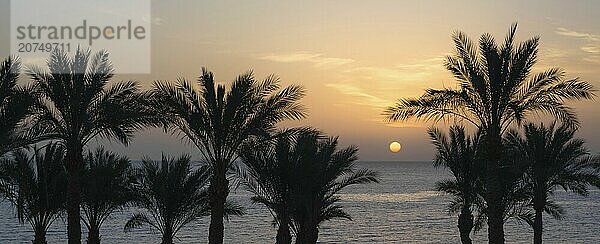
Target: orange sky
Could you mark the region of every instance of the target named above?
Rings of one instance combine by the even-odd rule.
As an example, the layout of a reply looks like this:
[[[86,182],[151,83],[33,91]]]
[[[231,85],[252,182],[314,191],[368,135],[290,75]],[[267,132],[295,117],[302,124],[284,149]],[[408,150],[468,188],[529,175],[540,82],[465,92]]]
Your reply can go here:
[[[279,75],[286,84],[301,84],[309,90],[304,102],[310,111],[310,118],[292,125],[312,125],[332,135],[339,135],[344,144],[358,144],[362,160],[427,160],[432,158],[432,149],[425,133],[427,123],[386,124],[382,122],[381,111],[397,98],[420,95],[426,87],[454,86],[453,78],[442,67],[442,57],[452,51],[451,33],[455,30],[463,30],[475,39],[484,32],[489,32],[502,39],[512,22],[519,21],[518,39],[522,40],[535,35],[541,36],[539,69],[557,66],[565,69],[569,77],[580,77],[600,88],[600,1],[357,1],[339,0],[334,1],[217,1],[209,3],[202,1],[152,1],[152,73],[145,75],[120,75],[117,79],[135,79],[148,86],[153,79],[172,80],[180,76],[192,79],[198,76],[201,67],[205,66],[214,71],[218,81],[229,82],[240,73],[252,68],[260,79],[271,73]],[[161,151],[170,154],[194,151],[159,131],[155,133],[143,132],[130,147],[112,146],[115,150],[127,152],[131,158],[139,158],[143,155],[158,157]],[[581,133],[595,152],[600,151],[600,102],[593,101],[575,104],[582,123]],[[394,140],[401,142],[403,146],[401,153],[389,153],[388,144]]]

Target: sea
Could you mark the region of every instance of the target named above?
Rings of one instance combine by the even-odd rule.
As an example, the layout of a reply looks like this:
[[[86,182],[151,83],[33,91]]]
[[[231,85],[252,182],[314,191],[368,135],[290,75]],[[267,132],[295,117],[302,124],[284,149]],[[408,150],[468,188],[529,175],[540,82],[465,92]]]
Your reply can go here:
[[[434,190],[435,182],[450,177],[449,173],[441,168],[434,168],[430,162],[359,162],[357,166],[381,172],[381,183],[355,186],[344,190],[340,195],[344,209],[352,216],[352,220],[332,220],[321,225],[319,231],[319,243],[460,243],[457,225],[457,214],[448,214],[447,205],[451,198]],[[566,213],[561,221],[544,216],[544,243],[600,243],[600,191],[594,188],[586,198],[559,189],[552,198],[565,209]],[[229,197],[245,206],[247,214],[240,217],[232,217],[225,225],[225,243],[274,243],[276,230],[272,223],[273,218],[268,210],[261,205],[251,203],[250,199],[251,195],[242,188],[237,188]],[[126,233],[122,230],[126,221],[132,214],[131,209],[115,213],[101,228],[101,238],[103,243],[160,243],[160,234],[148,228],[144,228]],[[6,202],[0,202],[0,243],[31,243],[33,232],[28,224],[20,224],[15,217],[15,210]],[[209,218],[202,218],[179,231],[175,243],[207,243]],[[505,225],[506,243],[532,243],[533,237],[532,229],[525,223],[510,221]],[[66,243],[66,219],[60,218],[53,223],[47,234],[48,243]],[[487,243],[487,234],[485,229],[471,235],[475,243]],[[83,240],[87,231],[83,228]]]

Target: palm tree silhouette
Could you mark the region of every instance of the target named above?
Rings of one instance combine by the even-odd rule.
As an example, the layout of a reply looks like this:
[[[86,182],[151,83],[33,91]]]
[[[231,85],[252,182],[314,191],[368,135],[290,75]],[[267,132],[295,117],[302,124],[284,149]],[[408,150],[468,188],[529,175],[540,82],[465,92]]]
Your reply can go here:
[[[352,146],[338,150],[338,137],[325,137],[320,133],[316,131],[305,130],[298,134],[290,147],[280,152],[280,157],[287,157],[292,162],[294,174],[291,176],[292,204],[290,209],[293,211],[292,216],[296,233],[296,243],[316,243],[318,238],[318,227],[322,222],[338,218],[351,219],[350,215],[343,210],[342,206],[338,204],[340,198],[337,194],[343,189],[352,185],[379,182],[378,173],[367,169],[356,169],[354,163],[358,158],[358,147]]]
[[[485,205],[481,195],[484,193],[483,184],[481,179],[483,172],[480,166],[482,138],[479,133],[472,137],[468,137],[463,126],[451,126],[448,135],[444,135],[443,132],[436,128],[431,128],[427,131],[436,149],[437,153],[433,162],[435,167],[443,167],[449,169],[453,175],[454,179],[441,181],[436,183],[436,189],[451,195],[454,197],[449,206],[449,212],[454,213],[459,212],[458,226],[460,233],[461,240],[463,244],[472,243],[470,234],[474,227],[474,211],[480,213],[484,211]]]
[[[146,224],[160,232],[162,236],[162,244],[172,244],[177,232],[186,225],[202,217],[210,214],[209,197],[207,186],[209,182],[211,173],[210,166],[205,164],[192,171],[189,155],[184,155],[177,158],[169,158],[163,157],[161,162],[154,162],[150,160],[143,160],[143,165],[140,173],[139,186],[139,193],[135,205],[147,211],[134,214],[128,221],[124,227],[125,231],[140,227]],[[238,206],[231,203],[225,203],[225,215],[241,215],[244,211]]]
[[[180,79],[174,84],[163,82],[155,82],[152,94],[159,114],[165,117],[167,128],[180,133],[197,147],[204,159],[211,164],[212,175],[209,189],[211,213],[211,223],[209,229],[209,243],[214,244],[223,243],[223,226],[224,208],[229,191],[229,181],[226,175],[236,158],[240,145],[253,138],[269,136],[275,129],[275,125],[281,121],[289,119],[299,119],[305,117],[304,108],[297,102],[304,96],[304,89],[298,86],[290,86],[280,89],[280,83],[278,78],[271,75],[261,82],[255,80],[251,72],[241,75],[231,84],[231,88],[227,91],[224,85],[216,85],[212,73],[203,68],[202,73],[198,81],[199,89],[193,83]]]
[[[569,100],[591,99],[594,95],[592,85],[578,79],[564,79],[565,75],[561,69],[555,68],[532,75],[532,69],[537,60],[539,37],[535,37],[516,45],[514,40],[517,25],[513,24],[502,45],[498,45],[493,37],[489,34],[482,35],[479,41],[479,50],[463,32],[456,32],[453,36],[456,50],[454,54],[446,57],[445,66],[459,83],[458,89],[427,89],[422,97],[402,99],[383,112],[388,121],[398,121],[413,118],[438,120],[449,117],[472,124],[482,131],[486,142],[486,190],[485,199],[487,203],[488,225],[488,237],[490,243],[504,243],[503,216],[506,209],[502,201],[504,193],[501,181],[502,135],[514,123],[521,123],[529,114],[541,112],[552,115],[569,124],[578,125],[574,111],[565,102]]]
[[[288,244],[292,243],[292,238],[290,230],[293,224],[292,219],[293,179],[295,163],[300,155],[294,154],[293,148],[294,138],[299,131],[292,129],[283,132],[276,136],[274,140],[268,144],[255,146],[251,144],[241,150],[240,156],[243,162],[246,167],[243,172],[245,180],[245,184],[250,192],[254,194],[251,201],[265,205],[271,212],[274,218],[274,223],[278,225],[276,240],[276,244]]]
[[[30,110],[35,101],[30,87],[22,87],[17,85],[17,81],[20,73],[20,61],[16,58],[8,58],[0,64],[0,156],[15,149],[35,142],[35,137],[31,137],[32,134],[25,133],[26,131],[23,127],[23,121],[31,111]]]
[[[546,212],[556,219],[561,219],[564,209],[551,199],[556,188],[562,187],[566,191],[570,191],[583,196],[588,194],[588,186],[593,185],[600,188],[600,155],[591,156],[582,139],[573,138],[577,128],[564,124],[555,129],[555,123],[547,127],[540,125],[528,124],[524,126],[524,134],[523,138],[517,131],[510,131],[506,140],[511,153],[524,162],[528,167],[524,176],[524,182],[528,197],[527,205],[533,209],[534,213],[525,213],[524,217],[534,230],[534,243],[542,243],[542,213]]]
[[[63,166],[64,152],[64,148],[57,144],[51,143],[43,147],[44,151],[42,154],[41,149],[34,148],[35,154],[31,157],[23,150],[18,150],[12,153],[12,157],[4,158],[0,163],[0,194],[11,203],[13,204],[17,211],[17,217],[21,223],[26,222],[30,224],[35,234],[33,244],[46,244],[46,233],[51,224],[57,219],[64,208],[66,187],[66,173]]]
[[[140,93],[137,83],[132,81],[120,82],[109,87],[108,82],[113,76],[107,52],[101,51],[90,57],[90,51],[78,50],[72,58],[68,57],[66,53],[58,50],[52,52],[48,60],[49,72],[37,67],[29,67],[28,74],[34,83],[36,92],[39,96],[36,108],[36,114],[32,116],[31,126],[49,138],[54,139],[66,147],[66,160],[65,164],[68,178],[67,193],[68,235],[69,243],[79,244],[81,240],[80,205],[81,201],[81,178],[83,170],[83,150],[89,141],[98,137],[116,139],[126,145],[132,138],[135,131],[153,124],[155,116],[148,107],[144,105],[145,97]]]
[[[123,208],[135,199],[136,192],[133,186],[136,181],[130,163],[129,159],[104,150],[103,148],[99,148],[94,152],[88,152],[84,159],[85,166],[82,183],[82,209],[83,213],[82,220],[88,229],[88,233],[87,244],[94,244],[100,243],[100,228],[107,218],[114,212]]]

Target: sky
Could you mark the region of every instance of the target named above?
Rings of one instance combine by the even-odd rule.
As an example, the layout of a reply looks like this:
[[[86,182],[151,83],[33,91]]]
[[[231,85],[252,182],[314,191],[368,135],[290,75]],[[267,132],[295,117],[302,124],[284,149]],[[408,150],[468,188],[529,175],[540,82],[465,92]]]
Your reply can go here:
[[[378,0],[366,1],[331,0],[319,1],[152,1],[151,74],[138,75],[116,75],[115,80],[138,80],[146,89],[155,80],[174,80],[179,77],[195,79],[203,66],[213,71],[218,82],[228,83],[241,73],[252,69],[259,79],[274,73],[281,78],[284,85],[299,84],[309,91],[303,101],[309,112],[309,117],[301,121],[285,123],[281,126],[309,125],[320,129],[332,136],[339,136],[343,145],[359,145],[361,160],[431,160],[434,151],[425,132],[433,124],[417,121],[385,124],[381,112],[399,98],[419,96],[427,88],[455,87],[456,83],[443,66],[443,57],[453,51],[451,36],[454,31],[461,30],[475,40],[482,34],[488,32],[502,40],[512,23],[518,22],[517,39],[524,40],[538,34],[541,38],[538,71],[553,67],[564,68],[569,78],[580,77],[600,89],[600,1],[400,1]],[[135,140],[127,148],[112,142],[105,147],[126,154],[135,159],[145,156],[156,158],[163,153],[171,155],[185,153],[200,156],[189,144],[158,129],[141,131]],[[582,124],[579,135],[585,139],[593,152],[600,152],[600,100],[573,103]],[[6,8],[0,14],[3,23],[0,27],[0,41],[6,41]],[[387,147],[391,141],[400,141],[403,149],[398,153],[391,153]],[[6,57],[7,49],[0,46],[0,56]],[[448,124],[439,122],[436,126],[444,127]]]

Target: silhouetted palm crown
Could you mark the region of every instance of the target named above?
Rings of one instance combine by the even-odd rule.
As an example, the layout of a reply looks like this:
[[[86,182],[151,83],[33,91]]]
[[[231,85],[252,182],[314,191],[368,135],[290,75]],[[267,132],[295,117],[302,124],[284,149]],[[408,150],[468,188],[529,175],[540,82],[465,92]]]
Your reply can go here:
[[[210,184],[211,224],[209,230],[209,243],[223,243],[223,208],[228,194],[229,182],[226,175],[237,158],[240,147],[248,141],[260,138],[268,138],[274,131],[276,123],[289,119],[299,119],[305,116],[304,108],[298,102],[304,95],[304,89],[298,86],[289,86],[281,89],[278,78],[269,75],[263,82],[256,81],[251,72],[241,75],[234,80],[228,92],[224,85],[216,85],[212,73],[204,69],[198,81],[199,88],[194,84],[182,79],[175,84],[163,82],[155,82],[152,93],[155,107],[161,115],[165,117],[165,127],[173,131],[180,133],[197,147],[205,160],[211,164],[212,175]]]
[[[443,191],[454,196],[453,202],[449,205],[450,212],[459,212],[464,206],[475,209],[483,207],[483,200],[481,195],[484,192],[481,178],[485,174],[481,167],[482,153],[482,139],[479,133],[473,137],[469,137],[466,133],[464,127],[456,126],[450,127],[448,136],[444,135],[439,129],[431,128],[428,132],[437,152],[433,164],[437,167],[443,167],[449,169],[454,177],[454,179],[441,181],[436,183],[436,190]]]
[[[17,211],[17,216],[20,222],[28,222],[32,227],[35,233],[35,243],[45,243],[45,234],[48,228],[64,209],[66,186],[66,175],[63,164],[64,156],[64,148],[59,145],[51,143],[40,149],[34,146],[34,155],[30,157],[27,152],[20,150],[13,152],[11,156],[0,161],[0,194],[11,203],[14,205]]]
[[[501,170],[506,167],[502,161],[502,134],[515,122],[520,124],[529,114],[542,112],[554,116],[569,124],[578,125],[577,120],[572,108],[564,103],[568,100],[590,99],[594,96],[592,85],[577,79],[564,79],[565,74],[560,68],[554,68],[532,75],[532,70],[537,61],[539,37],[535,37],[518,44],[514,42],[517,25],[515,23],[501,45],[497,45],[493,37],[489,34],[481,35],[478,49],[463,32],[458,32],[453,35],[455,46],[455,54],[446,57],[445,66],[458,82],[458,88],[427,89],[424,95],[418,98],[401,99],[383,113],[390,122],[412,118],[441,120],[450,117],[461,122],[469,122],[481,130],[486,140],[486,194],[488,221],[488,235],[490,243],[504,243],[503,219],[507,209],[504,203],[508,188],[514,181],[506,181]]]
[[[192,169],[189,155],[176,158],[169,158],[163,157],[161,162],[156,162],[149,160],[143,160],[139,175],[139,180],[137,188],[139,192],[134,204],[147,212],[135,213],[125,225],[125,231],[145,225],[149,225],[160,232],[163,236],[163,243],[171,243],[178,231],[186,225],[202,217],[210,214],[207,188],[210,177],[210,171],[208,165],[203,165],[196,169]],[[242,209],[233,204],[226,204],[226,214],[238,215],[242,213]]]
[[[38,67],[31,67],[28,71],[30,77],[33,81],[38,97],[36,105],[36,112],[31,119],[32,129],[47,138],[54,139],[66,146],[66,160],[65,164],[68,176],[67,203],[69,243],[80,243],[81,239],[80,209],[81,177],[83,166],[83,149],[90,140],[99,137],[110,139],[116,139],[125,144],[131,140],[136,130],[142,129],[146,126],[155,124],[156,116],[145,103],[146,97],[140,92],[136,83],[132,81],[120,82],[108,87],[108,82],[113,76],[107,52],[101,51],[90,57],[90,51],[83,51],[78,49],[73,58],[58,50],[52,52],[48,61],[49,72]]]
[[[25,130],[22,123],[28,114],[34,101],[30,87],[21,87],[17,85],[20,69],[20,62],[15,58],[9,58],[0,63],[0,156],[19,147],[33,142],[28,136],[24,135]]]
[[[338,150],[338,143],[337,138],[328,138],[314,129],[305,128],[287,130],[277,135],[270,143],[254,148],[252,144],[242,150],[241,157],[248,170],[249,181],[247,185],[253,194],[253,201],[263,204],[271,210],[279,226],[277,243],[287,243],[291,242],[287,229],[291,227],[296,231],[296,243],[307,243],[316,242],[318,235],[318,227],[322,222],[337,218],[343,218],[350,219],[350,215],[346,213],[338,203],[340,199],[337,194],[343,189],[351,185],[378,182],[378,173],[365,169],[356,169],[354,163],[357,159],[358,148],[353,146]]]
[[[304,108],[297,102],[304,94],[304,90],[298,86],[291,86],[280,89],[279,79],[273,75],[261,82],[256,81],[251,72],[241,75],[233,82],[229,91],[222,85],[215,84],[213,74],[204,68],[198,82],[199,88],[191,82],[181,79],[174,84],[166,82],[154,82],[153,98],[156,102],[157,109],[166,117],[169,127],[181,133],[195,145],[201,152],[205,159],[221,168],[227,168],[235,156],[241,144],[252,137],[261,136],[267,137],[275,128],[276,123],[288,119],[299,119],[305,116]]]
[[[496,126],[503,131],[514,122],[520,122],[532,113],[543,112],[553,115],[568,123],[577,124],[574,111],[563,102],[570,99],[588,99],[593,97],[593,89],[591,85],[578,79],[565,79],[565,73],[559,68],[553,68],[537,74],[532,74],[532,68],[536,64],[539,44],[539,37],[535,37],[518,44],[513,43],[517,26],[515,23],[501,46],[497,45],[494,38],[489,34],[482,35],[479,41],[479,49],[463,32],[458,32],[453,35],[453,39],[456,49],[455,54],[446,57],[445,66],[459,83],[458,89],[427,89],[424,95],[418,98],[402,99],[394,106],[387,109],[385,113],[388,119],[394,121],[407,119],[413,117],[431,119],[440,119],[447,116],[452,116],[460,120],[468,121],[484,130]]]
[[[556,128],[554,123],[549,126],[529,124],[525,125],[524,136],[520,135],[517,131],[510,131],[506,138],[508,148],[512,154],[517,156],[519,161],[527,165],[523,180],[530,207],[541,209],[557,219],[561,218],[563,212],[562,208],[550,199],[556,189],[560,187],[567,191],[571,191],[580,195],[588,195],[587,187],[592,185],[600,188],[600,155],[591,155],[589,151],[584,145],[584,141],[574,137],[576,131],[574,127],[564,124]]]
[[[83,215],[82,220],[88,229],[88,243],[99,243],[99,231],[101,226],[112,213],[125,207],[133,201],[137,195],[134,185],[136,181],[130,163],[129,159],[104,150],[103,148],[99,148],[93,152],[88,152],[84,159],[85,168],[82,183],[82,207]]]
[[[273,211],[276,223],[281,221],[278,217],[286,217],[287,224],[290,224],[291,213],[292,183],[292,176],[294,167],[291,153],[292,136],[285,132],[280,135],[271,143],[255,148],[252,146],[242,149],[240,154],[242,161],[246,166],[245,175],[247,180],[245,184],[250,192],[254,194],[252,201],[263,204]]]
[[[38,105],[39,112],[35,117],[34,123],[45,129],[48,135],[67,144],[74,142],[84,145],[95,137],[100,136],[110,139],[116,139],[125,144],[130,141],[135,131],[154,124],[156,119],[145,104],[144,99],[136,82],[130,81],[120,82],[108,87],[108,82],[113,76],[113,70],[108,57],[108,53],[104,51],[99,52],[92,56],[89,51],[78,50],[72,59],[64,52],[56,51],[51,54],[48,63],[49,72],[39,67],[31,67],[28,71],[29,75],[34,82],[38,93],[40,95]]]
[[[278,225],[276,243],[280,244],[291,243],[292,239],[290,229],[293,225],[292,218],[293,210],[294,188],[295,160],[299,156],[294,154],[292,149],[298,130],[293,129],[280,132],[273,140],[266,144],[260,145],[248,144],[242,149],[240,154],[242,161],[246,167],[242,172],[246,179],[245,184],[250,192],[254,194],[251,201],[265,205],[270,211],[274,218],[274,224]]]
[[[378,173],[367,169],[356,169],[354,164],[358,157],[358,147],[352,146],[337,150],[338,142],[337,137],[324,137],[321,133],[314,131],[307,131],[299,134],[287,153],[280,156],[289,158],[293,163],[292,187],[293,197],[292,206],[294,223],[298,233],[297,243],[316,242],[316,233],[319,224],[325,221],[337,218],[351,219],[338,203],[341,199],[337,194],[343,189],[351,185],[378,182]]]

